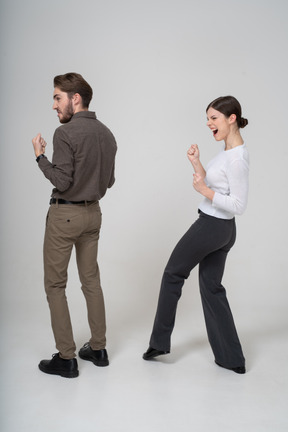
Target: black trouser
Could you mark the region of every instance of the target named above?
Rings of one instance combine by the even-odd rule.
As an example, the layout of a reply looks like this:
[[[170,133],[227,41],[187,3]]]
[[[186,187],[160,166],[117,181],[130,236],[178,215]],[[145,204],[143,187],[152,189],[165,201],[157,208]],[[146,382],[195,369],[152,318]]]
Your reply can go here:
[[[235,219],[227,220],[216,218],[200,212],[199,217],[179,242],[172,253],[164,272],[159,297],[157,310],[150,342],[150,346],[158,350],[169,351],[171,336],[174,326],[178,300],[180,299],[184,282],[189,276],[192,269],[199,263],[199,280],[201,297],[207,331],[210,344],[217,362],[226,367],[233,367],[244,366],[245,361],[227,298],[225,289],[221,283],[227,254],[235,242],[236,236],[236,230]]]

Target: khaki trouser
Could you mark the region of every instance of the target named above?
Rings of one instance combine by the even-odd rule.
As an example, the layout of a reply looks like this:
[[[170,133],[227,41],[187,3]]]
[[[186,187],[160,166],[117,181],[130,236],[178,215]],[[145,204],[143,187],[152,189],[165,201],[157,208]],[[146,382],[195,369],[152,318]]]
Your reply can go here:
[[[97,257],[99,235],[101,224],[101,212],[98,201],[81,205],[76,204],[52,204],[49,209],[47,217],[44,244],[44,282],[51,315],[51,322],[57,349],[63,359],[70,359],[75,357],[76,346],[74,341],[69,311],[65,291],[67,280],[67,270],[73,246],[75,245],[78,273],[86,301],[88,314],[88,320],[91,332],[90,345],[92,349],[97,350],[105,348],[106,344],[105,334],[106,330],[104,299],[100,283],[100,278]]]

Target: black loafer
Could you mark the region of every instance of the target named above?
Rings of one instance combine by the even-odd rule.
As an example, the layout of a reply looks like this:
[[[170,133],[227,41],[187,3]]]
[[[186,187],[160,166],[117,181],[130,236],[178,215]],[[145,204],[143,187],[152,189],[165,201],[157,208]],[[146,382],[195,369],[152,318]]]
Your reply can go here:
[[[94,350],[91,348],[89,342],[88,342],[84,344],[84,346],[80,349],[79,354],[79,356],[81,359],[93,362],[96,366],[104,367],[109,365],[108,355],[106,349]]]
[[[73,358],[74,359],[63,359],[59,356],[59,352],[53,355],[51,360],[42,360],[39,364],[39,369],[43,372],[48,374],[59,375],[63,377],[69,378],[73,378],[78,377],[79,373],[78,368],[77,359]]]
[[[149,347],[145,353],[143,355],[143,359],[145,360],[149,360],[161,355],[168,354],[171,352],[169,351],[163,351],[155,349],[151,347]]]
[[[241,366],[232,368],[226,367],[222,365],[216,361],[215,362],[216,364],[221,367],[235,372],[236,373],[240,374],[244,374],[246,373],[246,369],[245,366]]]

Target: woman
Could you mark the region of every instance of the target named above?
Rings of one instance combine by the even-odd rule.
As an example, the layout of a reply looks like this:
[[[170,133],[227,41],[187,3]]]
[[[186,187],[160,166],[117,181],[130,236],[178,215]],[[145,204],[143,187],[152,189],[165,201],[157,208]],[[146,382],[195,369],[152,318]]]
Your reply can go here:
[[[249,164],[248,152],[239,130],[247,125],[248,121],[242,117],[240,104],[233,96],[227,96],[218,98],[209,104],[206,111],[208,120],[207,125],[211,130],[216,141],[224,141],[226,147],[208,164],[206,172],[199,159],[199,150],[197,145],[192,145],[188,151],[188,157],[194,169],[193,180],[193,185],[196,191],[203,195],[204,199],[199,207],[199,217],[182,238],[176,246],[164,271],[153,329],[148,350],[144,353],[143,358],[148,360],[170,352],[170,341],[175,321],[177,304],[182,292],[182,286],[193,268],[199,263],[199,284],[208,338],[215,357],[215,364],[241,374],[245,373],[245,360],[230,309],[225,290],[221,283],[227,254],[235,242],[236,235],[235,216],[243,213],[246,207],[248,194],[248,186]]]

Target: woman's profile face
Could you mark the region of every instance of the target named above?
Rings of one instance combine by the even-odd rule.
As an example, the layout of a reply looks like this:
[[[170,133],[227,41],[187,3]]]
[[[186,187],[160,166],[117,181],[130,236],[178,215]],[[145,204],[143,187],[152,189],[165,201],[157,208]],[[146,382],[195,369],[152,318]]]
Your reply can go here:
[[[228,118],[222,113],[218,111],[211,107],[210,107],[207,112],[207,125],[210,129],[211,130],[216,141],[220,141],[225,140],[230,132],[230,128],[231,122],[230,120],[232,116]]]

